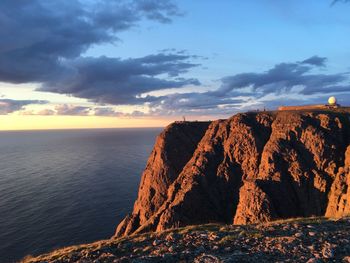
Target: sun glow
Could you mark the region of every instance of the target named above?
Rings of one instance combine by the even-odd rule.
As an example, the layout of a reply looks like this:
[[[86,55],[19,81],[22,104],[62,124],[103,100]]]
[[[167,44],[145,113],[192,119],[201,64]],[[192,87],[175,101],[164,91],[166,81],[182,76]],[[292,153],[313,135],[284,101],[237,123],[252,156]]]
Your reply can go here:
[[[141,127],[164,127],[173,121],[169,119],[139,118],[126,118],[108,117],[86,116],[27,116],[10,114],[12,115],[6,115],[0,116],[0,130],[29,130],[52,129],[75,129],[98,128],[110,128]]]

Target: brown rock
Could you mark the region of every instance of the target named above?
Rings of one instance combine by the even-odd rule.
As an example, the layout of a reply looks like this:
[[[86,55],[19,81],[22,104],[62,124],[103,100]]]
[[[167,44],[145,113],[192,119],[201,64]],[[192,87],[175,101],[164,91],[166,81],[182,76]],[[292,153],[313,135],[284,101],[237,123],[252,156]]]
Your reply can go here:
[[[336,217],[336,218],[350,215],[350,187],[349,189],[350,181],[350,144],[345,153],[345,158],[344,167],[340,167],[331,188],[326,214],[327,217]]]
[[[129,234],[133,232],[147,221],[159,208],[163,203],[167,197],[167,192],[168,188],[177,177],[185,165],[191,157],[199,141],[204,134],[210,122],[177,122],[170,125],[157,137],[155,145],[149,159],[142,177],[139,189],[138,198],[135,203],[133,213],[125,218],[119,225],[116,231],[116,236],[120,236]]]
[[[170,125],[158,138],[141,180],[138,198],[135,203],[133,213],[122,221],[117,228],[116,236],[120,236],[152,230],[159,231],[174,227],[215,222],[226,223],[245,224],[255,222],[264,222],[279,218],[301,217],[322,215],[333,216],[342,216],[350,212],[350,191],[348,187],[350,180],[350,122],[349,114],[323,111],[283,111],[281,112],[269,112],[238,114],[229,119],[215,121],[210,124],[197,122],[193,123],[183,122]]]
[[[246,182],[240,189],[239,203],[236,212],[234,219],[234,224],[244,224],[264,222],[268,222],[272,219],[277,217],[269,197],[253,182]]]

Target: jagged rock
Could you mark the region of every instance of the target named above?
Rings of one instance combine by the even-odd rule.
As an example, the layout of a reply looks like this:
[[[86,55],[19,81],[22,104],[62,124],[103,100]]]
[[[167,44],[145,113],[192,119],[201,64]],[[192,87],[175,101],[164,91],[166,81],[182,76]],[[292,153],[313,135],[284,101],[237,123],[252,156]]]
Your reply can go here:
[[[349,189],[350,181],[350,147],[349,145],[345,154],[345,158],[344,167],[340,167],[331,188],[326,214],[327,217],[339,217],[346,216],[350,215],[350,187]]]
[[[130,234],[145,223],[159,208],[163,204],[167,197],[167,191],[169,187],[179,175],[185,165],[192,156],[197,144],[204,134],[210,122],[178,122],[170,125],[158,136],[142,177],[139,189],[137,201],[135,203],[132,215],[128,215],[119,225],[116,231],[117,236]]]
[[[158,138],[141,180],[138,198],[131,215],[126,217],[119,225],[115,237],[149,231],[159,231],[175,227],[215,222],[230,224],[244,224],[269,221],[280,218],[303,217],[324,215],[329,216],[343,216],[350,212],[349,168],[350,164],[350,114],[327,111],[282,111],[238,114],[226,120],[220,120],[209,123],[195,123],[183,122],[170,125]]]
[[[253,182],[245,182],[243,186],[240,189],[239,203],[236,212],[234,219],[234,224],[241,224],[258,223],[271,221],[272,219],[277,217],[277,216],[269,197]]]

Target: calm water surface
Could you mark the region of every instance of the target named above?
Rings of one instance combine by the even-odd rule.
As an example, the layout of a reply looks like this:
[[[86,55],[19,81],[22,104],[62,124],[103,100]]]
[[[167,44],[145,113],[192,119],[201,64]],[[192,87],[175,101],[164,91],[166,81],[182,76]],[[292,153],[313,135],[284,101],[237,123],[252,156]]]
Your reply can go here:
[[[154,143],[156,136],[162,129],[115,129],[93,130],[37,131],[9,132],[0,132],[0,262],[13,262],[29,254],[36,255],[59,247],[90,242],[111,237],[117,224],[131,209],[136,196],[141,174]]]

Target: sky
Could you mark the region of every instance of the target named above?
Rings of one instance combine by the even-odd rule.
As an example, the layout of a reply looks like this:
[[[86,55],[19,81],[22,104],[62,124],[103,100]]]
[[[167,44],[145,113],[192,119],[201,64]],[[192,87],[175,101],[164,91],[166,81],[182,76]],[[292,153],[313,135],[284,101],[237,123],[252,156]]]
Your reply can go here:
[[[228,117],[238,112],[261,109],[274,109],[282,105],[326,103],[328,96],[336,96],[340,105],[350,105],[350,47],[350,2],[345,0],[334,1],[330,0],[252,0],[248,1],[228,0],[213,1],[205,0],[43,0],[0,0],[0,130],[88,128],[136,127],[160,127],[177,120],[210,120]]]

